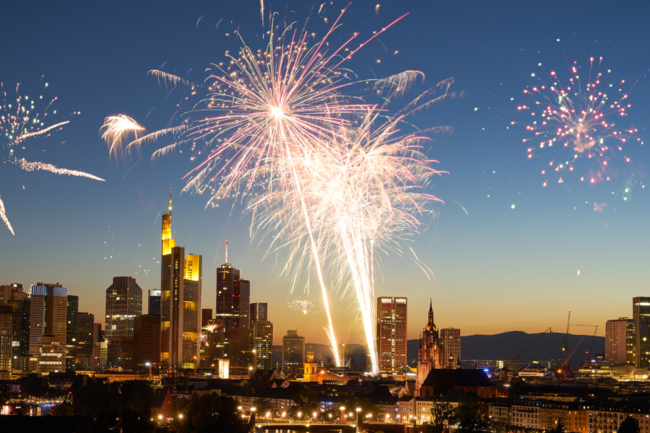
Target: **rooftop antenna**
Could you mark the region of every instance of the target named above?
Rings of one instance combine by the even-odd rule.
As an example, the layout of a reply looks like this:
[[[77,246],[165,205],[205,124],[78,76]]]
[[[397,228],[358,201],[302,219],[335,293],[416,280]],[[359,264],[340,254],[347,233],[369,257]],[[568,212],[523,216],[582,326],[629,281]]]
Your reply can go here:
[[[228,240],[226,240],[225,243],[225,263],[228,263]]]
[[[169,208],[169,214],[171,218],[172,212],[172,188],[170,188],[170,195]]]

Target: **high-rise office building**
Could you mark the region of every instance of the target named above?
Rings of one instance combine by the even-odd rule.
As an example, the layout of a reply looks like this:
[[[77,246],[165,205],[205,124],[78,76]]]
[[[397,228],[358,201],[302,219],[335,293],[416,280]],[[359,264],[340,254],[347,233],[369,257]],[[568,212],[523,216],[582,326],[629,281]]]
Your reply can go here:
[[[133,365],[134,370],[148,370],[147,363],[158,363],[160,360],[160,316],[154,315],[143,315],[136,318],[134,324],[134,342]]]
[[[403,297],[379,297],[377,300],[377,346],[379,366],[381,371],[390,372],[396,372],[402,367],[407,366],[406,350],[407,346],[407,298]]]
[[[162,226],[161,297],[161,351],[160,362],[170,367],[193,369],[200,359],[200,344],[201,320],[200,313],[202,285],[202,256],[190,254],[185,257],[185,248],[176,246],[176,242],[172,237],[172,204],[170,191],[169,214],[163,215]]]
[[[157,289],[148,289],[148,315],[160,315],[161,301],[161,290]]]
[[[627,363],[631,365],[636,365],[636,335],[634,321],[633,319],[628,319],[626,330],[626,337],[627,359]]]
[[[213,318],[212,313],[212,309],[202,309],[201,323],[201,327],[203,328],[207,326]]]
[[[74,369],[76,362],[76,353],[78,329],[78,316],[79,296],[75,295],[67,295],[67,315],[66,338],[66,369]]]
[[[58,284],[49,284],[39,283],[31,286],[30,337],[30,369],[39,373],[60,372],[65,371],[66,333],[67,325],[67,289]]]
[[[91,368],[92,350],[94,341],[93,336],[94,315],[86,312],[79,312],[77,321],[76,354],[76,359],[82,368]]]
[[[250,325],[251,329],[253,329],[256,321],[261,320],[268,320],[268,308],[267,303],[250,303]]]
[[[12,351],[13,317],[13,309],[10,303],[0,304],[0,370],[11,371],[12,361]]]
[[[121,371],[133,371],[134,341],[134,337],[109,337],[106,342],[107,356],[106,360],[108,368],[117,369]]]
[[[142,290],[139,286],[134,278],[126,276],[124,277],[114,277],[112,285],[106,289],[106,310],[105,333],[105,338],[120,337],[133,337],[133,322],[136,317],[142,314]]]
[[[221,267],[217,268],[216,307],[215,318],[223,320],[225,331],[225,356],[230,359],[230,367],[247,367],[253,359],[250,355],[251,347],[250,310],[250,281],[241,279],[239,270],[233,267],[228,261],[228,241],[226,241],[226,261]]]
[[[297,373],[302,371],[304,359],[305,359],[305,344],[304,337],[298,335],[297,330],[288,330],[286,336],[283,336],[282,353],[282,370],[286,373]]]
[[[439,340],[440,346],[440,363],[443,368],[457,368],[460,366],[461,358],[461,330],[454,328],[444,328],[440,330],[440,336]]]
[[[256,320],[253,329],[253,347],[256,352],[257,365],[255,367],[256,369],[269,370],[272,368],[273,325],[269,320]]]
[[[636,338],[636,368],[645,368],[650,367],[650,297],[633,297],[633,316]]]
[[[614,320],[607,320],[606,325],[605,350],[605,357],[607,365],[612,366],[626,364],[628,360],[627,337],[627,331],[629,319],[627,317]]]
[[[104,338],[104,334],[102,330],[102,324],[99,322],[93,322],[93,342],[91,364],[91,368],[96,369],[105,368],[107,367],[108,349],[108,342]]]
[[[28,354],[29,350],[30,316],[30,311],[31,301],[27,292],[23,290],[23,285],[18,283],[11,283],[8,285],[0,286],[0,305],[10,305],[12,309],[12,358],[17,361],[20,356]],[[19,369],[19,365],[15,365],[15,368]]]

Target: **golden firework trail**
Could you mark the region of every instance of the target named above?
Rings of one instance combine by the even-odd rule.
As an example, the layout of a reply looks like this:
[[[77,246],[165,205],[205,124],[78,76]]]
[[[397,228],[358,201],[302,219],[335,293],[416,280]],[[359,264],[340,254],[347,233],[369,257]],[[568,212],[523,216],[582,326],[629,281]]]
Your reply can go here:
[[[28,141],[37,137],[44,137],[68,124],[69,120],[58,122],[46,127],[46,120],[57,114],[56,110],[51,109],[57,97],[52,98],[43,111],[39,112],[37,108],[38,101],[44,100],[41,94],[36,99],[29,96],[20,94],[20,83],[16,86],[14,99],[8,98],[4,85],[0,82],[0,92],[2,92],[2,100],[0,104],[0,140],[0,144],[3,148],[8,149],[8,156],[3,158],[4,162],[18,166],[23,170],[29,172],[40,170],[48,171],[56,174],[83,177],[103,181],[101,178],[84,172],[55,167],[54,165],[40,162],[28,162],[23,158],[18,158],[15,154],[17,150],[24,150]],[[6,215],[4,203],[0,200],[0,217],[13,235],[16,235]],[[48,87],[48,83],[43,83],[43,90]]]
[[[106,118],[100,130],[103,139],[108,145],[110,158],[114,157],[116,161],[123,156],[124,152],[123,145],[129,141],[128,138],[133,135],[136,139],[138,131],[144,131],[145,128],[139,125],[135,120],[128,116],[120,114],[115,116],[110,116]]]

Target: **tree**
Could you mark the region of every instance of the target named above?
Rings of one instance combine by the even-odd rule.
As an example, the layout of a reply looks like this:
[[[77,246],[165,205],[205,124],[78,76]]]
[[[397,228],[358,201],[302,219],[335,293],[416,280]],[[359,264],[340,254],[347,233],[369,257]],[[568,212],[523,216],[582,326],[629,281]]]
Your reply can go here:
[[[551,429],[549,433],[564,433],[565,431],[565,427],[562,421],[557,419],[555,427],[552,429]]]
[[[481,431],[487,428],[488,423],[484,420],[483,415],[484,409],[479,399],[472,397],[464,396],[460,399],[458,407],[454,410],[454,419],[458,424],[458,430],[462,433],[472,433]]]
[[[253,400],[253,405],[256,409],[257,416],[261,418],[265,418],[267,413],[270,413],[270,416],[275,416],[275,407],[266,398],[260,397]]]
[[[299,408],[303,415],[303,417],[310,416],[315,411],[319,410],[319,404],[320,402],[318,393],[312,391],[307,388],[305,388],[296,394],[296,403],[298,404]]]
[[[41,376],[35,374],[31,374],[26,377],[20,378],[21,393],[23,398],[32,397],[42,398],[47,396],[49,389],[49,385],[47,381]]]
[[[54,416],[73,416],[74,414],[74,409],[71,403],[61,403],[56,406],[52,409],[51,414]]]
[[[435,403],[431,410],[431,423],[428,423],[426,427],[429,433],[442,433],[445,427],[452,423],[454,416],[454,408],[449,403],[445,402],[438,402],[440,403]]]
[[[639,433],[640,431],[639,427],[636,421],[630,416],[628,416],[620,425],[618,430],[617,433]]]
[[[238,414],[236,402],[232,398],[224,396],[219,396],[215,394],[205,395],[192,394],[189,399],[182,418],[176,416],[170,427],[171,431],[179,433],[206,433],[210,432],[231,433],[247,433],[248,429],[248,425],[242,421]]]

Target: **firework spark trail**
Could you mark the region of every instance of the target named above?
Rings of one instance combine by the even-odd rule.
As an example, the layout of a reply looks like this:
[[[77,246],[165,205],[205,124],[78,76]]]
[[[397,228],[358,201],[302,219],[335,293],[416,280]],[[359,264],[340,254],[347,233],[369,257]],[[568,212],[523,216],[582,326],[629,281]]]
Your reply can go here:
[[[288,303],[289,308],[296,310],[302,311],[306,315],[314,310],[314,306],[313,302],[308,299],[298,299]]]
[[[120,114],[116,116],[110,116],[106,118],[100,130],[102,134],[102,139],[105,140],[109,148],[109,155],[117,160],[124,155],[123,145],[128,141],[127,138],[132,134],[137,138],[138,131],[143,131],[145,128],[139,125],[135,120],[128,116]]]
[[[527,150],[528,158],[532,159],[537,152],[547,151],[556,154],[549,163],[549,169],[559,174],[558,183],[563,183],[565,173],[574,171],[577,162],[583,158],[590,159],[590,172],[581,176],[580,181],[584,181],[586,176],[590,183],[611,179],[614,168],[610,166],[611,158],[622,152],[624,144],[633,139],[638,130],[632,127],[619,129],[611,117],[616,116],[624,119],[632,105],[627,102],[629,91],[623,91],[625,80],[614,86],[600,70],[602,56],[595,69],[593,56],[590,63],[586,86],[580,79],[580,68],[576,61],[570,68],[571,74],[568,85],[564,87],[555,71],[551,71],[549,75],[551,83],[547,84],[540,77],[538,85],[524,89],[524,94],[533,98],[534,106],[520,105],[516,108],[521,111],[529,111],[534,121],[525,127],[534,137],[522,139],[524,143],[534,140],[539,142],[537,149],[531,146]],[[627,164],[631,159],[621,154]],[[643,143],[637,136],[636,141]],[[546,168],[541,175],[546,175]],[[542,185],[547,186],[547,179]]]
[[[6,211],[4,205],[4,204],[0,196],[0,217],[6,225],[10,232],[15,236],[15,234],[10,222],[8,219],[6,215]]]
[[[61,175],[66,175],[78,177],[82,177],[104,182],[105,180],[103,179],[88,173],[75,170],[66,169],[57,167],[51,164],[39,162],[29,162],[23,159],[19,160],[9,161],[16,165],[19,165],[21,169],[28,172],[32,172],[42,170]]]
[[[40,170],[48,171],[56,174],[90,178],[96,180],[103,181],[103,179],[84,172],[59,168],[47,163],[37,162],[27,162],[24,158],[20,158],[15,155],[16,151],[24,150],[29,140],[38,137],[42,138],[55,130],[59,129],[68,124],[69,120],[58,122],[47,126],[45,121],[58,113],[50,108],[58,98],[54,96],[40,113],[37,107],[38,101],[43,100],[43,95],[39,95],[38,98],[31,98],[27,95],[19,94],[20,84],[16,84],[14,101],[9,100],[4,85],[0,81],[0,91],[2,95],[2,101],[0,101],[0,146],[4,149],[9,149],[8,157],[2,157],[3,161],[18,166],[23,170],[29,172]],[[0,217],[14,236],[14,231],[6,215],[4,204],[0,200]],[[48,88],[48,83],[44,83],[43,89]]]

